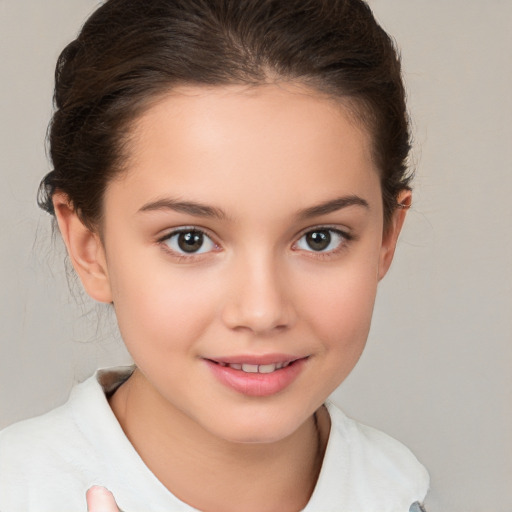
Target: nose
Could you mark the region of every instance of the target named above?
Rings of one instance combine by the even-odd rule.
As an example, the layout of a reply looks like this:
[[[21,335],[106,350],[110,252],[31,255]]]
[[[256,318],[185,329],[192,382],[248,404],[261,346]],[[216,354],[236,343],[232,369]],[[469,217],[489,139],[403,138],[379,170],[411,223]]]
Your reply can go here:
[[[244,258],[240,263],[230,270],[230,286],[222,314],[225,325],[231,329],[240,330],[247,330],[257,334],[267,334],[291,327],[295,321],[296,316],[291,297],[291,290],[287,282],[286,273],[271,257],[261,258],[253,256],[249,258]]]

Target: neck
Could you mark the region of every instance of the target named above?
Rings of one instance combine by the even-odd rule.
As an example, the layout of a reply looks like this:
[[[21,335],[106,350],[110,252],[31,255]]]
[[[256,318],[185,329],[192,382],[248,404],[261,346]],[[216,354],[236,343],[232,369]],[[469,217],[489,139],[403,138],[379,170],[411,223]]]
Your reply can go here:
[[[178,410],[169,407],[162,403],[162,399],[149,385],[140,372],[136,371],[130,379],[122,385],[110,399],[110,404],[126,435],[146,465],[167,488],[181,500],[195,508],[205,511],[221,510],[227,512],[243,510],[249,512],[298,511],[305,507],[313,491],[320,470],[329,432],[329,417],[324,407],[320,409],[287,438],[271,443],[234,443],[214,436]]]

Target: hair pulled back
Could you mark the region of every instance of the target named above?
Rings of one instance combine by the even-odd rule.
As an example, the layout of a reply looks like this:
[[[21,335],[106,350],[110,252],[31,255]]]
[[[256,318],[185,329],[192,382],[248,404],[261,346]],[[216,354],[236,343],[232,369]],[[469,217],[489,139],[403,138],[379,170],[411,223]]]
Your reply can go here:
[[[371,134],[374,157],[381,176],[385,222],[396,207],[397,194],[408,186],[410,178],[407,172],[406,161],[410,147],[410,136],[399,59],[392,40],[377,23],[366,3],[358,0],[108,0],[90,16],[76,39],[65,48],[58,59],[55,76],[55,110],[49,129],[49,149],[54,169],[42,180],[39,196],[40,207],[53,214],[52,195],[58,190],[67,194],[74,208],[89,227],[97,227],[102,215],[102,200],[107,184],[121,171],[128,152],[130,125],[144,110],[149,101],[178,85],[264,84],[277,80],[296,80],[355,106],[358,115]]]

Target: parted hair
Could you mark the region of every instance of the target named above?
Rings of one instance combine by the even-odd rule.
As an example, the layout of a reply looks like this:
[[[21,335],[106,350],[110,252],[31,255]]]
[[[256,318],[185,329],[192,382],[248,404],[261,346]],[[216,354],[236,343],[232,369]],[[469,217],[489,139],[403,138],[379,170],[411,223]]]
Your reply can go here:
[[[76,38],[61,52],[55,71],[54,112],[48,132],[49,152],[54,169],[41,181],[38,200],[40,207],[53,214],[52,196],[56,190],[64,192],[85,224],[95,229],[101,221],[103,196],[106,186],[122,169],[129,153],[131,125],[153,101],[179,84],[218,86],[233,84],[259,85],[279,81],[297,81],[339,100],[351,108],[371,136],[373,156],[381,178],[385,224],[395,209],[398,192],[409,187],[411,177],[407,167],[407,159],[410,148],[410,134],[399,56],[394,42],[375,20],[369,7],[363,0],[107,0],[87,20]]]

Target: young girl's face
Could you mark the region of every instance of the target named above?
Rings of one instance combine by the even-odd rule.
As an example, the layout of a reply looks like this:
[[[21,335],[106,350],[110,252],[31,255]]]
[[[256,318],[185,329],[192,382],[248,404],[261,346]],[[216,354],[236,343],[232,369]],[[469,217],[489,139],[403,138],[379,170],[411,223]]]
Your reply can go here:
[[[113,302],[123,338],[149,390],[168,413],[176,413],[218,437],[232,441],[267,442],[281,439],[295,431],[345,378],[357,362],[367,338],[378,281],[388,269],[401,220],[397,219],[384,237],[380,180],[372,159],[369,135],[339,103],[293,84],[252,87],[181,87],[154,104],[134,125],[126,171],[108,185],[104,200],[104,213],[98,257],[100,272],[82,278],[88,291],[96,299]]]

